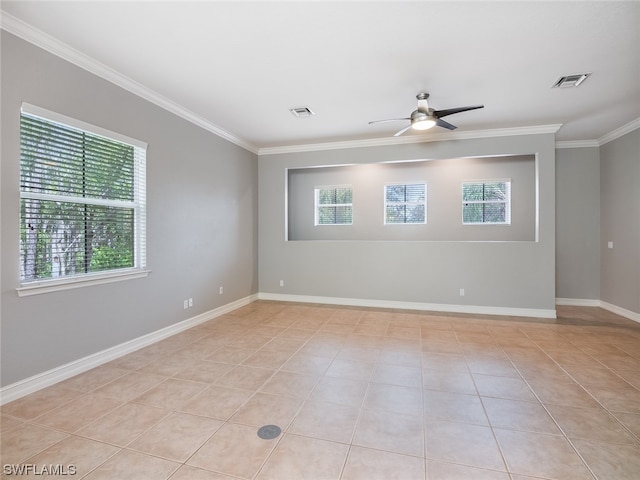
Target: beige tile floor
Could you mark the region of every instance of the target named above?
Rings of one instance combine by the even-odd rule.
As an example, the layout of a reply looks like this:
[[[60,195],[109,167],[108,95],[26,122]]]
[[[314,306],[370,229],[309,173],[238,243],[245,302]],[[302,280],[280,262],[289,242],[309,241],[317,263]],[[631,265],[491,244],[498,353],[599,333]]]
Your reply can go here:
[[[31,472],[30,476],[7,475],[6,465],[33,465],[41,471],[44,465],[73,465],[76,475],[63,478],[112,479],[229,480],[233,479],[406,480],[488,480],[577,479],[623,480],[640,478],[640,325],[598,308],[558,307],[558,320],[398,312],[259,301],[102,366],[1,407],[3,478],[44,478]],[[279,425],[284,433],[272,440],[259,439],[256,429],[267,424]]]

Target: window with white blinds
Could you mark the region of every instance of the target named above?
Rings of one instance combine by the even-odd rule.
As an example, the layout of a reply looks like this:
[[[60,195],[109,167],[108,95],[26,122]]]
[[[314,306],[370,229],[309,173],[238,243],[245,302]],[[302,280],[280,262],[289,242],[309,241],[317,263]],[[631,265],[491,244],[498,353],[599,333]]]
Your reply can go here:
[[[511,182],[508,180],[485,180],[483,181],[468,181],[462,183],[462,212],[463,224],[510,224],[511,220]]]
[[[422,183],[420,184],[391,184],[385,185],[385,195],[384,199],[385,207],[385,224],[426,224],[426,185]]]
[[[146,144],[100,128],[23,103],[20,128],[21,148],[20,171],[20,278],[23,286],[39,282],[60,280],[146,269],[145,226],[146,195],[145,183]]]
[[[351,225],[353,222],[353,190],[351,186],[324,186],[315,188],[315,225]]]

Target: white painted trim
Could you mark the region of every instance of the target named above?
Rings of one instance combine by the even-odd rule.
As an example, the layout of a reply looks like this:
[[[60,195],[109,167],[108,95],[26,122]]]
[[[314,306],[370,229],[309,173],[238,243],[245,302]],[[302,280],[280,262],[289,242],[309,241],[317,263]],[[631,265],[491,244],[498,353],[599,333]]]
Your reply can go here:
[[[578,141],[557,141],[555,144],[555,148],[558,149],[581,148],[598,148],[601,144],[596,140],[580,140]]]
[[[134,80],[43,32],[15,17],[3,11],[0,17],[0,27],[10,33],[49,52],[136,95],[218,136],[255,154],[259,153],[258,148],[249,142],[225,130],[202,117]]]
[[[556,305],[576,306],[599,307],[626,318],[640,323],[640,314],[618,306],[596,299],[583,299],[561,298],[556,298]]]
[[[640,314],[609,303],[608,302],[600,301],[600,306],[604,309],[616,314],[624,317],[634,321],[640,323]]]
[[[258,300],[258,295],[254,294],[235,301],[156,331],[85,357],[0,388],[0,405],[4,404],[84,372],[164,339],[205,322],[216,318]]]
[[[571,148],[588,148],[599,147],[605,144],[623,136],[635,130],[640,128],[640,117],[606,134],[595,140],[560,141],[557,141],[555,145],[556,149]]]
[[[609,133],[604,135],[597,140],[600,146],[623,136],[635,130],[640,128],[640,118],[638,118],[620,127]]]
[[[437,311],[455,313],[487,314],[544,318],[556,318],[556,310],[500,307],[423,303],[313,296],[276,294],[260,292],[243,298],[188,319],[88,356],[0,388],[0,405],[7,403],[82,373],[205,322],[216,318],[258,300],[308,303],[411,310]],[[597,306],[640,323],[640,314],[599,300],[582,299],[556,298],[556,305]]]
[[[132,269],[124,271],[112,271],[108,273],[96,273],[61,279],[45,280],[27,283],[15,289],[20,297],[49,293],[77,288],[104,284],[147,277],[151,271],[146,269]]]
[[[468,131],[436,133],[426,136],[411,136],[322,143],[315,144],[266,147],[261,148],[234,134],[223,129],[204,118],[132,79],[81,52],[10,14],[2,11],[0,18],[0,28],[118,86],[218,136],[255,154],[266,155],[339,149],[455,140],[549,133],[555,133],[561,128],[562,124]],[[568,148],[600,146],[640,127],[639,118],[595,140],[557,142],[557,148]]]
[[[567,306],[577,306],[598,307],[602,306],[600,300],[596,299],[585,299],[563,298],[556,298],[556,305]]]
[[[415,302],[407,302],[387,300],[362,299],[315,296],[279,294],[260,292],[257,297],[262,300],[289,302],[309,303],[377,308],[408,310],[431,311],[460,313],[517,316],[544,318],[556,318],[556,313],[554,309],[538,309],[503,307],[444,304],[438,304]]]
[[[450,132],[400,137],[390,137],[349,141],[331,142],[312,144],[269,147],[258,148],[258,156],[288,153],[294,153],[352,148],[371,147],[404,144],[409,144],[456,140],[526,135],[556,133],[562,125],[558,124],[538,126],[480,130],[472,131]]]
[[[104,138],[108,140],[113,140],[144,150],[148,149],[148,143],[142,141],[117,132],[112,131],[83,121],[78,119],[61,114],[26,102],[22,102],[21,107],[21,112],[33,116],[79,130],[85,131]]]

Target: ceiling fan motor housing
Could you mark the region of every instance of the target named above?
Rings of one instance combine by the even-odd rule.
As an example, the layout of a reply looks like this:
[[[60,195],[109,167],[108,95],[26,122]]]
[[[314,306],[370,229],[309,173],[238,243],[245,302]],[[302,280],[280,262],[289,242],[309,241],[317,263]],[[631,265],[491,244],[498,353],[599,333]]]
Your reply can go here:
[[[419,130],[425,130],[430,128],[436,125],[437,120],[432,114],[432,109],[430,109],[426,112],[415,110],[411,115],[411,124],[412,128]]]

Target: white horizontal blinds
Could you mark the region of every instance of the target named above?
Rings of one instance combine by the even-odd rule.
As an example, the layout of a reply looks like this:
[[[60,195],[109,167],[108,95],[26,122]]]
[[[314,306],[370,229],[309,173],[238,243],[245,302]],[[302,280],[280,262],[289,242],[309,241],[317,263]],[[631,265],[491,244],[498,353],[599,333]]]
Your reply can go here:
[[[497,181],[482,181],[464,182],[462,186],[463,218],[463,224],[506,224],[510,223],[510,181],[506,180],[501,180]]]
[[[331,186],[329,187],[320,187],[315,189],[316,199],[316,225],[339,225],[352,224],[353,220],[353,194],[352,187],[348,186]]]
[[[117,200],[132,202],[134,198],[134,147],[29,115],[23,113],[21,121],[21,188],[23,192],[34,192],[75,197],[87,198]]]
[[[49,279],[72,277],[89,273],[144,267],[145,194],[144,177],[145,149],[89,132],[23,111],[21,118],[21,243],[20,274],[23,283]]]
[[[426,223],[426,184],[393,184],[385,186],[385,223],[390,224],[422,224]]]

